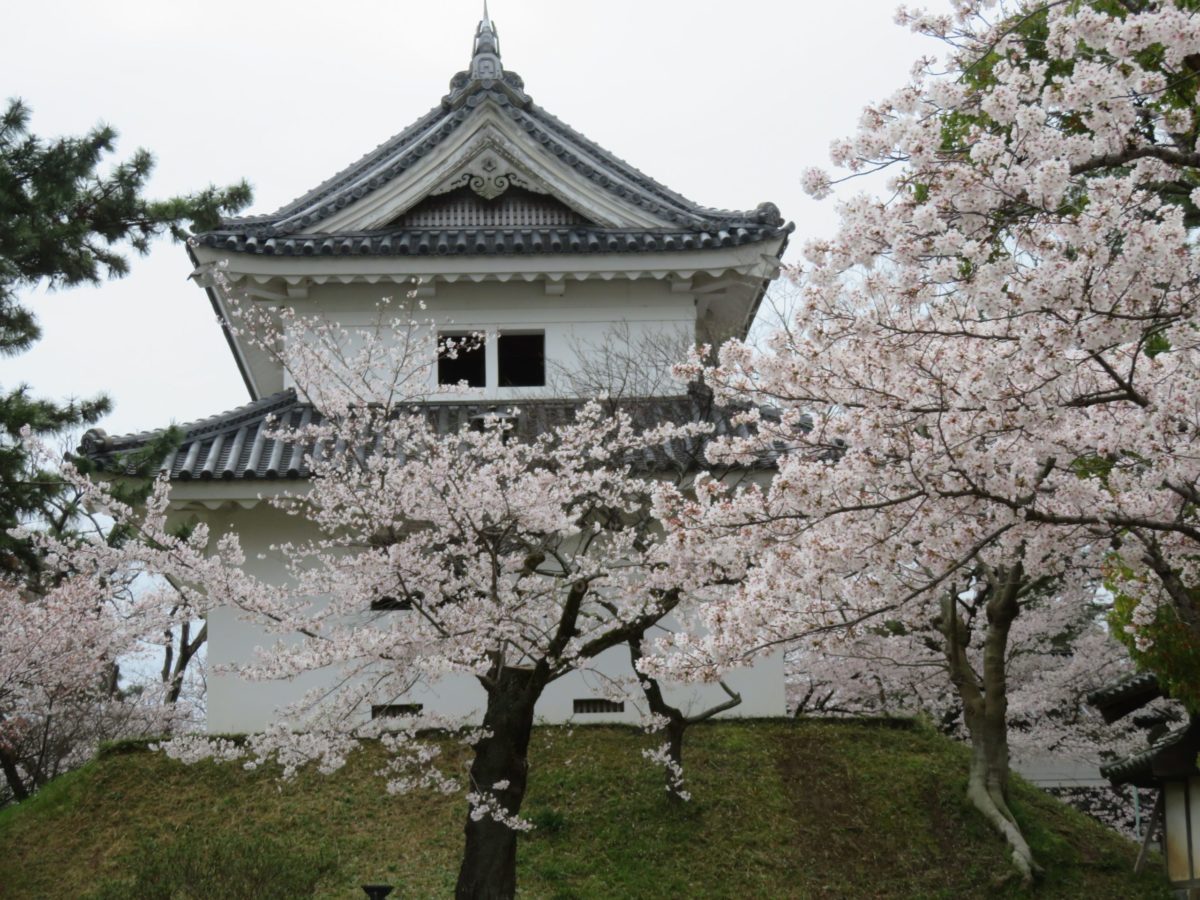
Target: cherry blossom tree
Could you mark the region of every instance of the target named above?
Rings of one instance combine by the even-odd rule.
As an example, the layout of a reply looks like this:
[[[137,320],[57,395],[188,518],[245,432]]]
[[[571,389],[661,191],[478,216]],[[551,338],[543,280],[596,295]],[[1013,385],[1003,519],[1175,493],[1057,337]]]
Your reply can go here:
[[[940,646],[964,707],[974,747],[969,796],[1011,843],[1015,863],[1027,879],[1036,867],[1006,802],[1008,696],[1004,663],[1014,622],[1027,600],[1050,588],[1062,603],[1086,608],[1101,583],[1130,599],[1129,638],[1146,648],[1163,618],[1200,637],[1198,522],[1197,250],[1192,229],[1200,219],[1197,86],[1200,63],[1200,22],[1191,0],[1096,0],[1082,3],[958,0],[949,16],[900,12],[900,21],[949,45],[945,66],[921,60],[909,84],[864,112],[858,134],[833,144],[833,160],[854,175],[883,171],[889,178],[885,197],[847,197],[836,236],[806,246],[798,315],[761,353],[735,341],[721,348],[717,367],[686,366],[683,375],[705,378],[722,397],[775,408],[771,418],[751,410],[760,438],[724,441],[724,458],[743,458],[769,441],[783,449],[778,475],[768,490],[704,491],[668,515],[696,545],[717,536],[762,547],[761,563],[729,609],[710,610],[712,658],[735,658],[749,647],[865,626],[921,602],[938,606]],[[958,662],[967,643],[963,598],[982,604],[987,628],[977,680]],[[837,184],[822,170],[807,171],[804,186],[818,198]],[[1176,682],[1172,694],[1187,700],[1190,685]]]
[[[26,799],[35,786],[54,773],[55,765],[47,765],[40,750],[48,750],[52,742],[38,740],[52,724],[59,711],[99,692],[112,659],[114,630],[106,616],[95,611],[95,592],[86,578],[66,579],[43,597],[29,597],[21,585],[8,581],[0,585],[0,612],[6,625],[0,634],[0,762],[10,794],[18,801]]]
[[[279,714],[278,724],[241,744],[196,737],[174,740],[166,748],[179,759],[215,758],[281,762],[287,774],[310,760],[331,771],[365,738],[379,738],[391,752],[386,787],[396,793],[423,786],[453,791],[458,781],[439,765],[439,746],[422,736],[429,727],[458,728],[465,724],[419,711],[371,719],[372,708],[400,709],[419,682],[467,676],[483,688],[483,721],[465,732],[474,754],[466,780],[465,850],[456,893],[459,897],[513,897],[516,887],[516,836],[531,826],[519,816],[529,776],[528,749],[537,701],[548,685],[569,673],[591,669],[606,650],[628,651],[666,617],[741,576],[746,565],[736,553],[706,559],[667,547],[654,513],[671,447],[694,446],[711,428],[704,421],[660,424],[636,420],[621,403],[577,403],[576,410],[522,426],[519,415],[540,415],[537,405],[478,417],[469,427],[447,433],[430,415],[427,401],[444,391],[461,392],[465,385],[433,386],[431,365],[479,337],[446,339],[407,302],[384,300],[374,321],[356,328],[289,309],[240,304],[230,324],[282,366],[315,410],[299,428],[275,427],[275,439],[300,443],[310,477],[301,489],[283,491],[271,502],[311,523],[313,539],[271,547],[289,569],[287,583],[271,585],[228,571],[218,586],[204,585],[205,572],[176,573],[175,579],[208,588],[208,604],[230,606],[279,637],[255,662],[236,671],[243,678],[273,680],[324,672],[322,685]],[[670,782],[681,792],[673,757],[664,751]],[[236,565],[235,536],[221,554]],[[644,688],[662,695],[650,678]]]
[[[0,639],[0,766],[7,789],[5,800],[22,801],[57,776],[88,761],[102,741],[167,733],[196,726],[193,709],[180,678],[180,694],[168,700],[168,685],[132,672],[152,651],[162,649],[147,642],[148,633],[138,633],[137,626],[168,628],[165,616],[142,608],[150,602],[146,596],[131,604],[127,592],[94,573],[70,575],[43,594],[31,594],[27,584],[0,584],[0,613],[6,626]]]
[[[43,476],[56,478],[56,502],[70,515],[53,527],[39,520],[13,530],[12,537],[26,544],[38,562],[37,573],[3,576],[0,587],[0,761],[12,799],[23,800],[52,777],[89,759],[99,741],[148,734],[163,734],[196,724],[185,686],[204,636],[203,626],[194,634],[189,630],[202,608],[191,581],[213,586],[227,567],[209,549],[204,529],[186,535],[168,525],[168,485],[160,480],[149,495],[128,485],[95,484],[72,463],[54,459],[48,448],[26,432],[23,451]],[[150,671],[154,655],[168,653],[159,679]],[[135,508],[127,500],[132,496],[145,500]],[[177,657],[172,648],[176,641],[182,649]]]
[[[1032,760],[1049,755],[1091,766],[1145,747],[1146,733],[1125,719],[1109,727],[1087,703],[1086,696],[1134,671],[1128,654],[1106,625],[1108,604],[1067,604],[1050,595],[1030,598],[1013,623],[1005,655],[1009,741],[1014,759]],[[823,634],[800,643],[790,654],[789,692],[797,715],[924,715],[942,732],[957,738],[967,737],[962,700],[950,676],[943,635],[939,627],[940,605],[933,598],[925,598],[852,633]],[[983,596],[960,597],[967,661],[976,674],[983,668],[979,653],[987,638],[987,615]]]
[[[1099,596],[1093,604],[1062,603],[1054,596],[1035,596],[1025,601],[1012,627],[1005,655],[1006,737],[1014,767],[1023,774],[1037,773],[1070,779],[1071,766],[1080,774],[1140,751],[1186,713],[1173,701],[1160,700],[1139,715],[1107,724],[1087,700],[1089,693],[1110,685],[1133,672],[1134,663],[1107,623],[1112,601]],[[920,716],[948,737],[970,741],[964,698],[951,678],[943,633],[939,627],[940,605],[932,598],[924,598],[850,633],[826,633],[798,643],[788,656],[789,701],[797,716]],[[1064,785],[1046,789],[1117,831],[1140,840],[1135,810],[1128,792],[1097,784]],[[962,655],[975,681],[983,681],[982,648],[987,644],[989,628],[982,596],[960,597],[964,642]]]

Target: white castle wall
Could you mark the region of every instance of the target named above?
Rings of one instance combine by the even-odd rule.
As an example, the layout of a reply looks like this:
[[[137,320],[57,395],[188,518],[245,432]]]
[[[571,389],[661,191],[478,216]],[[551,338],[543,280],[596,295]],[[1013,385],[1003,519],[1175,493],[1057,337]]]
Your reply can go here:
[[[256,646],[271,646],[278,637],[240,618],[234,610],[225,607],[209,614],[208,732],[213,733],[241,733],[261,730],[278,719],[278,710],[301,699],[308,690],[332,683],[335,672],[316,672],[288,681],[253,682],[219,671],[219,667],[254,662]],[[635,686],[627,695],[624,713],[574,715],[574,700],[609,698],[612,680],[626,680],[633,676],[627,649],[618,646],[597,659],[595,672],[570,674],[550,684],[537,706],[538,719],[547,723],[582,722],[640,722],[644,702]],[[259,578],[279,584],[285,575],[281,558],[269,549],[271,543],[302,540],[314,536],[312,527],[263,503],[251,509],[213,512],[204,516],[216,534],[233,526],[241,536],[247,555],[247,570]],[[731,673],[725,682],[742,696],[741,705],[721,715],[732,717],[784,716],[785,712],[783,667],[781,654],[758,661],[753,667]],[[474,678],[463,674],[416,686],[409,696],[393,701],[421,703],[429,711],[480,722],[485,701],[484,691]],[[694,713],[728,699],[718,685],[675,685],[666,690],[670,702]],[[403,616],[414,613],[400,611],[384,615]]]
[[[463,399],[503,400],[571,396],[572,374],[598,364],[588,358],[617,336],[635,350],[668,343],[684,350],[695,341],[696,306],[692,295],[673,293],[667,281],[654,279],[573,282],[565,285],[561,296],[547,296],[546,282],[468,283],[438,284],[433,296],[423,300],[426,308],[413,311],[415,321],[432,321],[439,330],[487,333],[487,387],[461,395]],[[340,284],[314,287],[306,300],[292,302],[299,315],[326,316],[349,328],[367,328],[377,320],[379,299],[389,295],[395,304],[407,299],[396,285]],[[548,383],[542,388],[498,387],[496,335],[504,331],[544,331]],[[295,387],[285,372],[284,387]],[[647,354],[642,364],[652,364]]]

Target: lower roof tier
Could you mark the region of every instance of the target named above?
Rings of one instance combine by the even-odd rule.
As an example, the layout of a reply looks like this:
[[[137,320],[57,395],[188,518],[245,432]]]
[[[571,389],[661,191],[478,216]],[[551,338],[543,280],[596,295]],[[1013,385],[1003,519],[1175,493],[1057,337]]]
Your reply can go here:
[[[182,427],[183,441],[159,466],[174,481],[208,480],[303,479],[310,476],[309,457],[327,451],[306,443],[273,437],[282,431],[320,424],[322,415],[290,389]],[[509,402],[437,402],[416,404],[440,433],[452,433],[497,415],[507,417],[517,438],[528,438],[573,420],[584,400],[538,400]],[[712,435],[748,434],[747,426],[732,421],[738,410],[716,407],[704,391],[692,391],[689,395],[607,401],[630,416],[636,426],[646,428],[666,422],[677,424],[708,421],[713,427]],[[115,438],[100,429],[91,429],[84,435],[79,451],[86,457],[120,471],[122,457],[141,449],[160,432],[145,432]],[[702,463],[708,438],[670,441],[645,453],[644,458],[632,461],[639,469],[656,471],[689,470]],[[775,454],[764,454],[753,468],[771,468],[775,463]]]

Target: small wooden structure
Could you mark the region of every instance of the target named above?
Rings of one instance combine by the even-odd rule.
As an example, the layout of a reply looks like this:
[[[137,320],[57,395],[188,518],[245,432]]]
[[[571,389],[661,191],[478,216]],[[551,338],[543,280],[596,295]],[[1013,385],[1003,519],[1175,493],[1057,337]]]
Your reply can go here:
[[[1146,826],[1145,837],[1135,868],[1141,870],[1153,835],[1160,821],[1163,831],[1163,851],[1168,877],[1173,887],[1187,891],[1186,896],[1200,898],[1200,770],[1196,767],[1200,752],[1200,721],[1192,719],[1185,725],[1160,735],[1145,751],[1101,767],[1101,773],[1115,786],[1130,785],[1158,790],[1154,809]],[[1113,722],[1166,694],[1151,674],[1138,674],[1092,694],[1088,701],[1099,709],[1107,722]]]

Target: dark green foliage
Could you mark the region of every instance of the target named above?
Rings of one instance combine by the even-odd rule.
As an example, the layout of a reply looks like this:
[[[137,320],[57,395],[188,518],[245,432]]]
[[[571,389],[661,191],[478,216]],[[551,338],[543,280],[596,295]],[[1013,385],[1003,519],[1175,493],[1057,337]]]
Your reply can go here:
[[[20,440],[20,429],[27,424],[36,436],[46,438],[78,426],[92,423],[110,410],[110,402],[104,397],[60,405],[30,396],[29,387],[22,385],[11,391],[0,393],[0,574],[16,574],[34,569],[37,562],[27,550],[25,543],[9,537],[7,532],[34,513],[40,514],[55,527],[63,518],[54,508],[54,502],[61,494],[61,487],[55,474],[32,468]]]
[[[166,233],[180,241],[190,229],[205,230],[215,227],[223,214],[235,212],[250,202],[250,188],[245,182],[226,188],[209,187],[195,194],[155,201],[141,195],[155,163],[151,154],[142,148],[104,174],[97,171],[107,154],[112,152],[118,134],[110,127],[101,125],[81,137],[64,137],[46,141],[28,131],[29,110],[20,100],[11,100],[0,118],[0,352],[20,352],[40,336],[33,315],[16,303],[14,291],[46,281],[52,288],[99,283],[106,277],[120,277],[128,273],[127,249],[146,254],[153,238]]]
[[[28,349],[41,335],[34,314],[18,301],[18,291],[45,283],[53,288],[99,283],[105,278],[121,277],[128,272],[127,252],[146,253],[153,238],[166,234],[177,240],[186,237],[189,228],[206,230],[250,201],[250,189],[244,182],[227,188],[209,187],[191,195],[150,201],[141,194],[155,164],[147,150],[137,150],[130,158],[101,171],[116,142],[116,131],[100,125],[86,134],[46,140],[28,132],[29,109],[18,100],[11,100],[0,115],[0,354],[11,355]],[[94,423],[112,407],[106,397],[60,404],[31,396],[27,384],[0,391],[0,574],[20,574],[36,570],[36,560],[24,544],[7,536],[9,528],[33,518],[56,530],[67,528],[76,511],[53,474],[34,469],[19,442],[20,429],[26,425],[45,440]],[[169,435],[129,464],[134,470],[147,459],[160,460],[177,435]]]
[[[1200,637],[1182,621],[1176,609],[1165,603],[1156,610],[1152,625],[1138,627],[1138,633],[1152,641],[1149,646],[1139,646],[1125,628],[1130,625],[1137,600],[1123,593],[1117,593],[1109,619],[1112,632],[1126,647],[1139,669],[1153,672],[1169,696],[1183,703],[1193,715],[1200,714]],[[1200,592],[1193,589],[1193,596]]]

